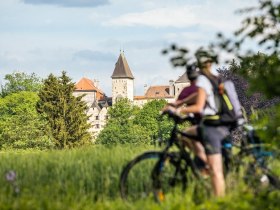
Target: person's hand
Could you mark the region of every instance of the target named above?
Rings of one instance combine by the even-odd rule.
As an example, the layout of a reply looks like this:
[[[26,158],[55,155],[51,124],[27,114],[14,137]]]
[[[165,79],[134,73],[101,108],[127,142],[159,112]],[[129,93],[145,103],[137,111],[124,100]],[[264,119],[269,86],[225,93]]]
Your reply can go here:
[[[177,102],[171,102],[166,105],[173,107],[177,107]]]
[[[171,107],[168,103],[161,111],[164,112],[169,112],[167,111],[176,112],[176,108],[172,106]]]
[[[168,106],[165,106],[162,110],[162,112],[168,112],[177,113],[177,108],[176,108],[172,106],[166,105]]]

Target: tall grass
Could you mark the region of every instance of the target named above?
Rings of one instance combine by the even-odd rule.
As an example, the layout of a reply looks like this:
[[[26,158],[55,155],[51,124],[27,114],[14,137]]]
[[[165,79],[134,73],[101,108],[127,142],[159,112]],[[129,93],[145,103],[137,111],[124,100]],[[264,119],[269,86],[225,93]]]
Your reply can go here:
[[[55,151],[50,151],[46,152],[42,151],[14,152],[5,152],[0,154],[0,169],[4,177],[5,172],[12,170],[16,172],[17,176],[17,181],[22,191],[31,191],[35,194],[41,194],[40,189],[44,190],[44,196],[49,192],[51,196],[57,193],[61,196],[66,196],[73,190],[77,196],[79,195],[90,194],[97,199],[101,199],[105,197],[115,198],[118,193],[118,183],[119,175],[122,169],[123,165],[137,153],[145,149],[129,147],[124,148],[120,147],[116,147],[113,149],[96,146],[94,147],[73,150]],[[6,191],[9,186],[5,179],[1,179],[1,186],[5,186]]]
[[[247,189],[244,185],[236,183],[230,186],[228,196],[222,199],[211,199],[199,204],[195,203],[191,198],[191,191],[184,195],[180,192],[168,195],[166,200],[163,204],[159,205],[150,200],[141,200],[134,203],[123,203],[119,195],[119,176],[124,165],[135,156],[147,150],[153,149],[153,147],[144,146],[140,147],[129,146],[108,148],[100,146],[93,146],[91,147],[70,150],[56,151],[8,151],[0,153],[0,209],[19,209],[23,210],[38,209],[48,209],[52,210],[59,209],[163,209],[199,209],[226,209],[222,206],[231,206],[231,209],[251,207],[255,205],[262,205],[269,209],[279,206],[280,197],[280,193],[272,193],[255,196],[252,192]],[[13,170],[16,174],[15,180],[7,180],[6,174]],[[142,173],[147,173],[144,167]],[[258,202],[254,202],[257,197]]]

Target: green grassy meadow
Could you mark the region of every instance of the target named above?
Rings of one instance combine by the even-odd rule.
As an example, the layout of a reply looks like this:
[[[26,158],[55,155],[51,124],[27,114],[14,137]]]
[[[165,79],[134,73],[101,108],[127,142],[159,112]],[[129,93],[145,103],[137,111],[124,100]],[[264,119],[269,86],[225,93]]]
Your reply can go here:
[[[175,194],[168,194],[165,201],[160,204],[155,203],[152,199],[141,200],[134,202],[125,202],[120,199],[119,190],[119,176],[124,165],[131,159],[144,151],[154,149],[154,147],[144,146],[137,147],[132,146],[118,146],[109,148],[101,146],[93,146],[70,150],[54,151],[6,151],[0,153],[0,187],[0,210],[13,209],[26,210],[39,209],[60,210],[65,209],[69,210],[104,209],[190,209],[279,209],[280,205],[280,192],[269,192],[265,191],[256,195],[241,182],[232,179],[228,189],[227,196],[221,199],[211,198],[199,203],[193,201],[190,191],[185,194],[179,192]],[[12,181],[8,181],[7,173],[12,171],[16,172],[16,176]],[[143,174],[148,172],[143,168]]]

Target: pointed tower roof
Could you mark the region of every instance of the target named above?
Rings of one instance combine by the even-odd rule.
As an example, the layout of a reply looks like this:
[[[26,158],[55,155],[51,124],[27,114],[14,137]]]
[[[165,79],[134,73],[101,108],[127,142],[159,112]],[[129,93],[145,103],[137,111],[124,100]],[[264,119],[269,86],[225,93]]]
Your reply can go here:
[[[190,82],[187,76],[186,72],[180,76],[175,82],[176,83],[186,83]]]
[[[127,78],[134,79],[133,75],[132,74],[126,59],[123,53],[120,53],[120,55],[116,64],[115,63],[115,68],[113,73],[111,77],[112,78]]]

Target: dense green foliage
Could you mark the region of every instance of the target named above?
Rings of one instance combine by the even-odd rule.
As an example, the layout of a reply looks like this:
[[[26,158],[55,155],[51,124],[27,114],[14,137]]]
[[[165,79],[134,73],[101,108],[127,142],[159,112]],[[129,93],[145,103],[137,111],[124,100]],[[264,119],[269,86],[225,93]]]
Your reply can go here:
[[[163,138],[167,136],[170,129],[170,122],[164,118],[160,117],[159,113],[166,103],[166,100],[153,100],[148,102],[141,108],[135,106],[127,99],[120,99],[109,109],[108,113],[109,119],[105,127],[98,136],[96,143],[111,145],[118,144],[125,144],[129,143],[136,144],[149,144],[153,143],[158,137],[159,132]]]
[[[255,111],[252,116],[252,121],[254,124],[258,129],[257,131],[259,136],[268,143],[273,144],[280,148],[280,141],[279,143],[280,135],[280,106],[279,104],[277,105],[272,107],[272,108],[261,110]]]
[[[169,137],[170,131],[172,124],[172,122],[167,120],[167,119],[160,116],[160,112],[166,104],[167,102],[163,99],[159,99],[161,100],[153,100],[146,103],[136,115],[134,121],[134,123],[143,127],[146,131],[150,137],[151,140],[155,140],[157,139],[159,134],[162,135],[159,137],[163,138],[163,140]]]
[[[125,98],[126,99],[121,99],[116,102],[108,111],[109,119],[105,127],[98,136],[96,142],[102,144],[110,145],[121,144],[140,144],[149,142],[149,137],[143,127],[140,126],[133,123],[133,118],[134,120],[135,115],[139,110],[139,108],[133,105],[129,100]]]
[[[120,201],[118,181],[120,173],[125,163],[142,152],[154,148],[146,146],[136,147],[134,145],[126,146],[123,145],[110,148],[99,146],[83,147],[79,149],[66,150],[44,151],[1,152],[0,155],[1,160],[0,165],[1,176],[0,183],[0,209],[6,210],[7,209],[29,210],[36,209],[55,210],[66,209],[76,210],[81,209],[152,209],[213,209],[278,209],[280,202],[280,192],[269,192],[265,191],[258,194],[255,194],[243,184],[242,179],[233,179],[226,182],[231,186],[228,190],[227,196],[219,199],[214,198],[210,198],[201,202],[196,202],[191,190],[184,194],[180,191],[173,193],[167,194],[166,200],[161,204],[156,204],[152,198],[141,200],[132,203]],[[148,176],[147,169],[143,166],[142,174]],[[138,183],[139,179],[134,181]]]
[[[5,97],[0,99],[0,149],[9,149],[13,148],[17,149],[36,148],[42,149],[51,148],[53,145],[48,136],[45,130],[46,123],[38,114],[35,107],[37,102],[39,98],[36,93],[32,92],[21,91],[20,93],[11,93]]]
[[[149,137],[145,131],[142,126],[135,125],[130,122],[128,124],[121,126],[115,122],[111,122],[104,128],[98,136],[96,143],[100,144],[104,144],[110,146],[110,145],[123,144],[145,144],[149,143]]]
[[[5,75],[5,78],[6,82],[1,88],[1,94],[0,92],[1,97],[4,97],[10,94],[18,92],[25,91],[38,92],[40,89],[42,85],[42,80],[34,73],[33,73],[29,75],[23,72],[13,72],[15,73]]]
[[[280,149],[280,142],[279,144],[280,134],[280,103],[279,105],[280,97],[280,59],[279,55],[275,54],[268,55],[260,53],[250,56],[243,57],[239,65],[235,65],[235,71],[240,75],[247,79],[249,84],[249,91],[251,95],[260,92],[263,99],[262,99],[265,109],[256,109],[253,116],[251,116],[252,121],[256,127],[260,128],[257,133],[262,137],[262,139],[279,147]],[[256,100],[251,100],[250,104],[252,105],[256,103]],[[261,106],[256,108],[262,108]]]
[[[54,141],[55,146],[60,149],[65,148],[73,147],[85,144],[91,141],[91,136],[88,130],[90,126],[88,122],[88,117],[86,113],[87,108],[86,104],[82,100],[83,96],[75,97],[73,94],[75,88],[74,84],[71,80],[66,74],[66,72],[62,72],[62,77],[55,77],[54,75],[50,74],[48,78],[44,82],[43,86],[39,93],[39,100],[37,104],[37,108],[38,112],[42,114],[45,118],[48,123],[48,129],[51,134]]]
[[[108,110],[109,122],[115,122],[119,124],[120,126],[124,126],[126,124],[135,117],[135,114],[139,111],[139,107],[133,105],[131,101],[130,102],[127,98],[123,98],[121,99],[120,99]]]
[[[271,56],[260,53],[252,56],[244,57],[241,61],[238,71],[238,73],[242,75],[247,78],[250,85],[250,89],[251,93],[257,91],[262,93],[265,97],[270,99],[277,96],[280,96],[280,60],[279,55],[274,54],[270,55]]]

